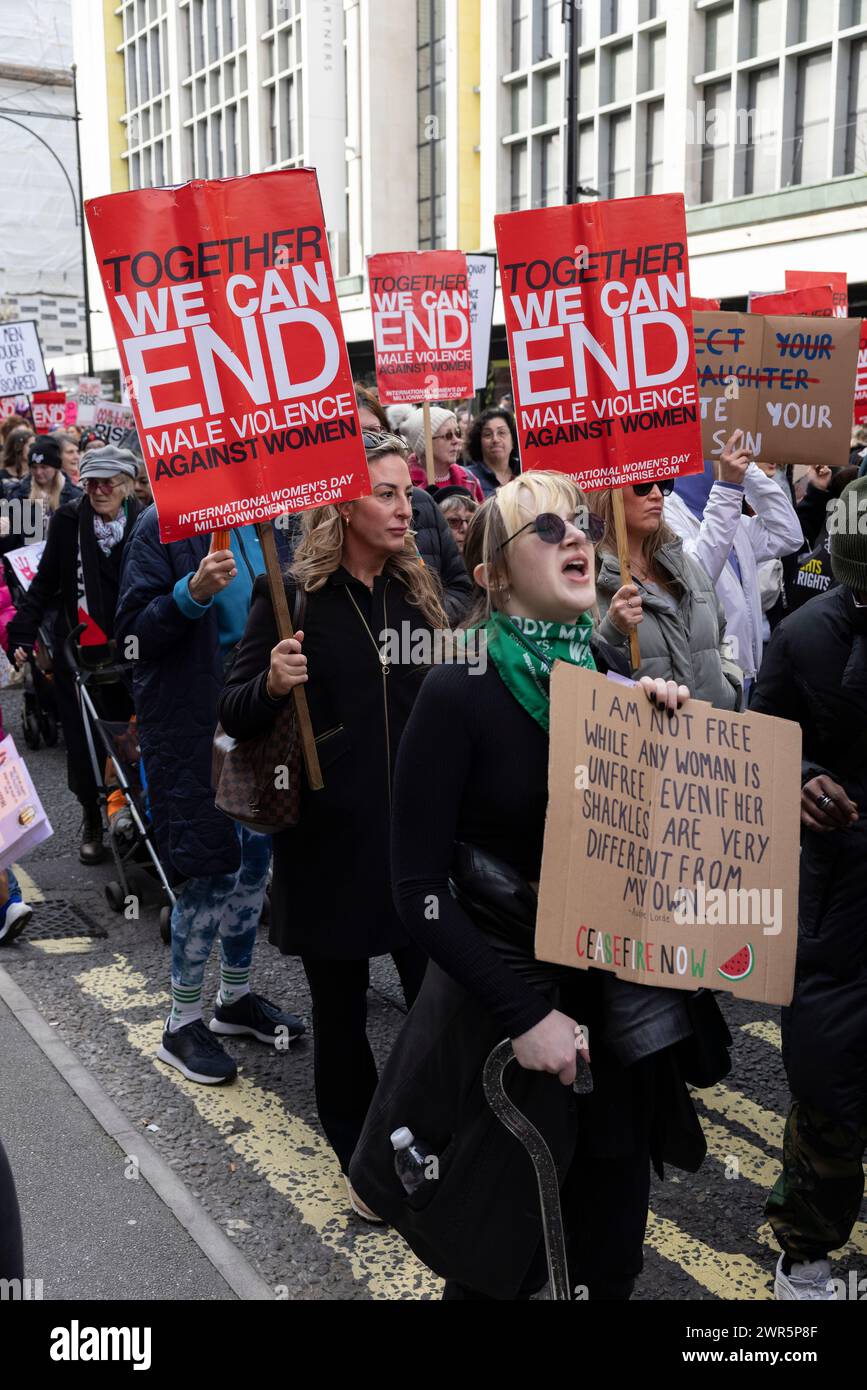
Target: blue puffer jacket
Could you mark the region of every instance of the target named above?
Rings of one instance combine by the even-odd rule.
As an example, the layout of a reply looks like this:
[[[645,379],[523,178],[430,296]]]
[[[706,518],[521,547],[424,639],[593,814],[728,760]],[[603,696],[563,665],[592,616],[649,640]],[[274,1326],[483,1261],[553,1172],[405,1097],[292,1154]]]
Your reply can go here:
[[[218,720],[217,707],[224,676],[215,606],[196,619],[184,617],[172,595],[176,582],[197,569],[211,542],[208,534],[164,545],[160,542],[156,509],[150,506],[138,521],[125,551],[114,634],[120,646],[130,635],[138,639],[138,658],[133,665],[134,700],[158,850],[166,872],[175,879],[236,872],[241,862],[235,824],[215,807],[211,779],[212,740]],[[278,553],[285,552],[285,541],[277,530]]]

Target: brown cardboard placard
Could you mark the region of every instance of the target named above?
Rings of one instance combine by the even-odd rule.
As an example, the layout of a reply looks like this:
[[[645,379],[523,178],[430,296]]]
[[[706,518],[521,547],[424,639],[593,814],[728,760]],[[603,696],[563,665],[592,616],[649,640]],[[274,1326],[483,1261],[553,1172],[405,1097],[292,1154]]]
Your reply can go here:
[[[844,466],[848,460],[861,320],[799,316],[698,312],[693,315],[704,452],[707,458],[719,457],[727,439],[737,427],[745,431],[747,445],[757,457],[769,463]]]
[[[681,989],[727,989],[739,997],[780,1005],[791,1001],[796,953],[800,815],[801,730],[798,724],[762,715],[719,710],[704,702],[690,701],[672,718],[655,708],[637,686],[560,662],[552,672],[548,805],[536,927],[536,957],[580,968],[598,967],[642,984]]]

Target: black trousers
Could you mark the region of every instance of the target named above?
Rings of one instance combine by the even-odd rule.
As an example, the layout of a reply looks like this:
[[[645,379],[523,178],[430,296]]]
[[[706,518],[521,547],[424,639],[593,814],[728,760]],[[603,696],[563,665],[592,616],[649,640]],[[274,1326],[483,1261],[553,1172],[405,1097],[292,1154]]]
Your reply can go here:
[[[377,1085],[378,1077],[375,1062],[366,1033],[369,959],[339,960],[302,955],[301,959],[311,992],[314,1053],[314,1078],[317,1109],[324,1131],[338,1158],[342,1172],[347,1171]],[[407,1007],[411,1007],[419,990],[427,963],[427,956],[414,945],[391,953],[400,978]]]
[[[0,1142],[0,1279],[23,1279],[24,1275],[22,1235],[20,1213],[14,1180],[4,1148]]]
[[[66,750],[68,787],[82,805],[91,805],[97,802],[98,794],[87,742],[83,716],[72,672],[67,664],[62,646],[55,647],[54,684]],[[118,683],[102,686],[89,686],[89,694],[100,718],[120,722],[127,722],[133,714],[132,700],[125,687]],[[98,765],[104,768],[105,752],[98,738],[94,738]]]

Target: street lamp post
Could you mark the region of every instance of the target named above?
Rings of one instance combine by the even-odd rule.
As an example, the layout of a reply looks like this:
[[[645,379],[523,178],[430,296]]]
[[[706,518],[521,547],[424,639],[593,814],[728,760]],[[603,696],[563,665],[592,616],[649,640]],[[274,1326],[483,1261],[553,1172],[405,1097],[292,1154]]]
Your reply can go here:
[[[87,252],[87,246],[84,207],[81,153],[80,128],[81,119],[77,96],[77,66],[73,63],[72,68],[75,131],[79,213],[84,299],[86,350],[88,375],[93,378],[94,372]]]
[[[579,11],[582,0],[563,0],[562,11],[562,20],[565,30],[566,73],[566,123],[564,189],[564,204],[569,205],[576,203],[580,196],[599,197],[598,190],[578,183],[577,157],[578,83]]]

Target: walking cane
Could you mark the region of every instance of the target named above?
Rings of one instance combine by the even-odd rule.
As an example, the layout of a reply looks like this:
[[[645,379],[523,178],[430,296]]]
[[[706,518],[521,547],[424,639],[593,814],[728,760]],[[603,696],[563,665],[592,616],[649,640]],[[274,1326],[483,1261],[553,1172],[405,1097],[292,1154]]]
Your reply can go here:
[[[494,1114],[525,1148],[534,1166],[538,1185],[552,1300],[571,1301],[557,1171],[551,1152],[543,1136],[514,1103],[505,1091],[504,1076],[507,1067],[514,1058],[511,1039],[507,1038],[495,1046],[488,1057],[483,1070],[483,1085],[486,1098]]]

